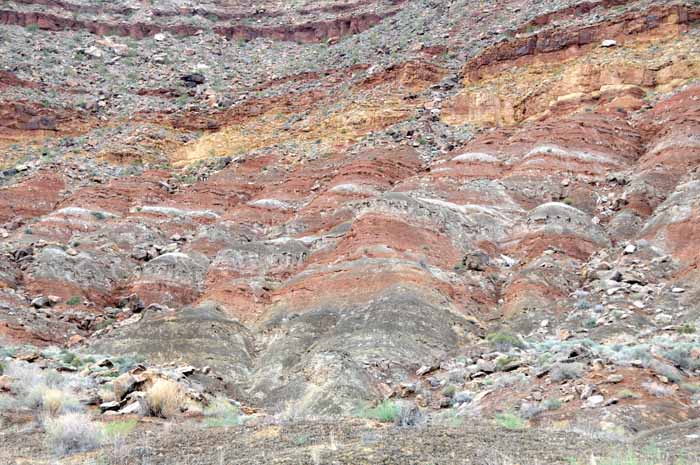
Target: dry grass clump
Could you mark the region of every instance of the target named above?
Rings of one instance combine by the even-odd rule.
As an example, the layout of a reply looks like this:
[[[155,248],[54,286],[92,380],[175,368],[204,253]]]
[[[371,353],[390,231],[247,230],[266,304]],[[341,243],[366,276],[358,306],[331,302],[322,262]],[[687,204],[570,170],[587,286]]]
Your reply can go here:
[[[642,383],[642,387],[650,394],[656,397],[668,397],[674,393],[673,387],[664,385],[653,381]]]
[[[560,382],[565,380],[574,379],[580,378],[583,374],[585,368],[583,364],[576,362],[571,363],[558,363],[552,366],[550,370],[550,375],[552,380],[556,382]]]
[[[13,362],[8,365],[7,373],[11,380],[11,390],[14,395],[6,399],[3,408],[20,410],[25,409],[34,411],[41,415],[55,416],[65,413],[82,410],[82,406],[75,395],[74,378],[62,375],[52,370],[42,370],[25,362]]]
[[[239,425],[241,421],[239,409],[234,405],[232,405],[225,397],[216,397],[203,412],[206,418],[206,425],[211,427],[232,426]]]
[[[65,413],[78,411],[82,408],[78,400],[69,393],[60,389],[48,388],[44,390],[41,401],[42,405],[42,409],[45,414],[52,416],[56,416],[62,413]]]
[[[53,418],[47,418],[43,421],[48,440],[55,453],[59,455],[65,455],[92,450],[100,446],[103,440],[103,436],[101,428],[91,421],[90,417],[87,414],[72,412]]]
[[[170,417],[180,412],[185,402],[185,395],[179,384],[173,381],[164,379],[159,379],[146,391],[146,400],[151,415],[166,418]]]

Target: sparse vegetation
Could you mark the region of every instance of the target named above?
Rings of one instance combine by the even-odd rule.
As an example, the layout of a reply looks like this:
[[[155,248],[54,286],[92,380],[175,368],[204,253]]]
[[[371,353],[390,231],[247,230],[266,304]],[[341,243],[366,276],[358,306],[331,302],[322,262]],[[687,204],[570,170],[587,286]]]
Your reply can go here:
[[[544,401],[543,405],[546,410],[557,410],[562,407],[562,402],[558,399],[556,398],[551,398]]]
[[[682,453],[676,453],[674,458],[652,446],[648,446],[637,450],[626,450],[619,453],[613,453],[602,456],[598,456],[592,454],[585,458],[568,460],[571,465],[588,465],[594,463],[597,465],[691,465],[684,457]]]
[[[496,414],[495,419],[496,423],[503,428],[511,430],[520,430],[526,428],[526,423],[522,418],[511,412],[505,412]]]
[[[81,410],[81,406],[79,402],[76,398],[62,390],[53,388],[46,388],[42,394],[41,402],[44,413],[50,416],[56,416],[65,412],[73,412]]]
[[[138,421],[134,419],[123,421],[114,421],[110,422],[103,426],[103,431],[105,438],[111,439],[115,438],[124,437],[131,433],[136,427],[138,423]]]
[[[229,402],[229,400],[224,397],[216,397],[204,411],[205,419],[205,424],[210,427],[218,427],[239,425],[241,423],[241,419],[239,409],[234,405]]]
[[[628,389],[623,389],[617,393],[617,396],[621,399],[637,399],[641,397],[642,396],[638,393]]]
[[[515,357],[507,356],[503,356],[496,359],[496,368],[499,370],[503,370],[512,363],[516,361],[518,359]]]
[[[690,323],[684,323],[678,328],[678,332],[682,334],[693,334],[697,331],[694,325]]]
[[[642,384],[645,390],[650,394],[656,397],[667,397],[673,394],[674,390],[671,386],[664,385],[657,382],[650,381],[652,382],[646,382]]]
[[[361,413],[361,416],[365,418],[375,419],[381,422],[394,422],[399,414],[399,406],[394,402],[390,400],[383,400],[380,404],[373,408],[364,409]]]
[[[59,455],[65,455],[92,450],[100,446],[102,442],[103,438],[102,430],[94,423],[93,423],[88,415],[81,413],[68,413],[58,417],[45,419],[44,426],[48,440],[55,453]]]
[[[185,397],[180,386],[174,381],[163,379],[158,379],[146,392],[146,400],[151,415],[165,418],[169,418],[179,413],[185,402]]]
[[[71,306],[75,306],[80,304],[81,303],[81,299],[80,296],[76,296],[78,295],[74,296],[71,296],[66,302],[67,305]]]
[[[525,346],[524,342],[520,338],[513,334],[504,331],[501,331],[488,334],[486,338],[491,344],[495,345],[498,350],[507,350],[513,347],[520,348],[524,348]]]
[[[457,390],[456,386],[452,384],[449,384],[444,387],[442,391],[442,395],[446,397],[451,398],[456,394]]]
[[[683,390],[692,394],[700,393],[700,384],[698,383],[681,383],[680,386]]]
[[[576,379],[581,377],[583,373],[584,369],[584,365],[582,363],[574,362],[572,363],[558,363],[552,366],[550,370],[550,376],[552,380],[558,382],[563,381],[569,379]]]
[[[54,417],[61,414],[82,410],[82,406],[74,395],[70,386],[71,378],[67,378],[52,370],[42,371],[35,366],[24,362],[13,361],[8,364],[6,371],[8,376],[13,380],[12,389],[14,396],[3,403],[7,409],[20,409],[30,410],[41,416]]]

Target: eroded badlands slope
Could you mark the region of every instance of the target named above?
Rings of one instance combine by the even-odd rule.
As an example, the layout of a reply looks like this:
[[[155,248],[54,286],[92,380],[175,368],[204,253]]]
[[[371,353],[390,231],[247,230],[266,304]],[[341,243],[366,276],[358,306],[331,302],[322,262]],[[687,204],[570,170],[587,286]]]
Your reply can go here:
[[[350,413],[359,404],[394,395],[428,408],[458,407],[460,414],[483,414],[557,397],[565,400],[562,409],[537,416],[546,420],[593,419],[634,431],[696,417],[697,400],[691,388],[700,367],[700,350],[694,330],[700,311],[700,83],[700,5],[694,2],[636,1],[328,2],[294,6],[209,3],[189,6],[159,1],[148,7],[121,2],[104,5],[6,0],[0,9],[0,228],[0,344],[63,345],[102,355],[142,354],[150,364],[178,363],[211,368],[206,383],[257,409],[320,414]],[[553,363],[583,363],[584,371],[574,380],[549,375]],[[469,402],[456,400],[442,389],[449,384],[470,393]],[[644,383],[660,383],[670,390],[657,397]]]

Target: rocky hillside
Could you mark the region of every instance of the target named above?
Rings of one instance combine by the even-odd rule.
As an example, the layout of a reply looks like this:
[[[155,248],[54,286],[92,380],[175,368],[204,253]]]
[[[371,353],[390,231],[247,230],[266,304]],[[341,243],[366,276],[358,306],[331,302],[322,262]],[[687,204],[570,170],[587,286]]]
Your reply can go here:
[[[700,241],[700,4],[695,0],[507,0],[205,1],[1,0],[0,13],[0,351],[7,375],[0,377],[0,420],[23,432],[22,382],[60,372],[94,384],[67,383],[95,418],[198,417],[223,397],[248,418],[244,433],[256,438],[272,423],[294,430],[327,431],[326,418],[345,418],[347,435],[362,416],[396,422],[402,427],[419,424],[452,434],[468,434],[473,421],[525,432],[522,451],[538,433],[572,447],[565,434],[599,438],[603,455],[619,439],[692,424],[700,414]],[[475,463],[485,455],[450,457],[448,442],[414,431],[390,430],[385,442],[345,437],[356,448],[328,447],[279,452],[280,463],[323,463],[327,455],[343,463]],[[174,415],[153,409],[148,389],[173,382],[190,398]],[[400,452],[371,456],[372,444],[402,444],[425,441],[432,453]],[[679,444],[658,432],[672,457],[699,454],[692,429]],[[34,439],[6,457],[47,457],[40,425]],[[551,454],[547,463],[563,463],[588,444]],[[265,454],[241,463],[264,463]],[[148,432],[163,434],[158,422]]]

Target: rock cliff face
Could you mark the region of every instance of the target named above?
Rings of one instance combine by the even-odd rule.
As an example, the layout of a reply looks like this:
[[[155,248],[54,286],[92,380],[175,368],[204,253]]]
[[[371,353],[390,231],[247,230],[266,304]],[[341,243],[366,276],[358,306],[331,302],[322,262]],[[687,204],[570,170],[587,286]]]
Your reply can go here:
[[[694,334],[700,310],[700,5],[691,1],[595,1],[537,0],[336,2],[210,2],[191,4],[162,0],[151,4],[8,0],[0,12],[0,345],[77,345],[81,350],[117,356],[138,353],[154,364],[182,363],[210,370],[235,398],[261,409],[316,414],[351,413],[361,403],[395,395],[434,409],[456,404],[440,390],[449,384],[482,395],[459,414],[484,413],[554,396],[565,398],[565,409],[543,414],[545,421],[602,419],[636,431],[697,415],[698,398],[680,386],[698,379],[700,344]],[[587,363],[579,379],[550,379],[551,362]],[[646,392],[641,386],[659,377],[674,393],[662,399]],[[681,378],[671,379],[650,360],[679,371]],[[622,384],[605,381],[616,370],[624,374]],[[506,372],[521,381],[492,383]],[[622,388],[641,394],[623,398]]]

